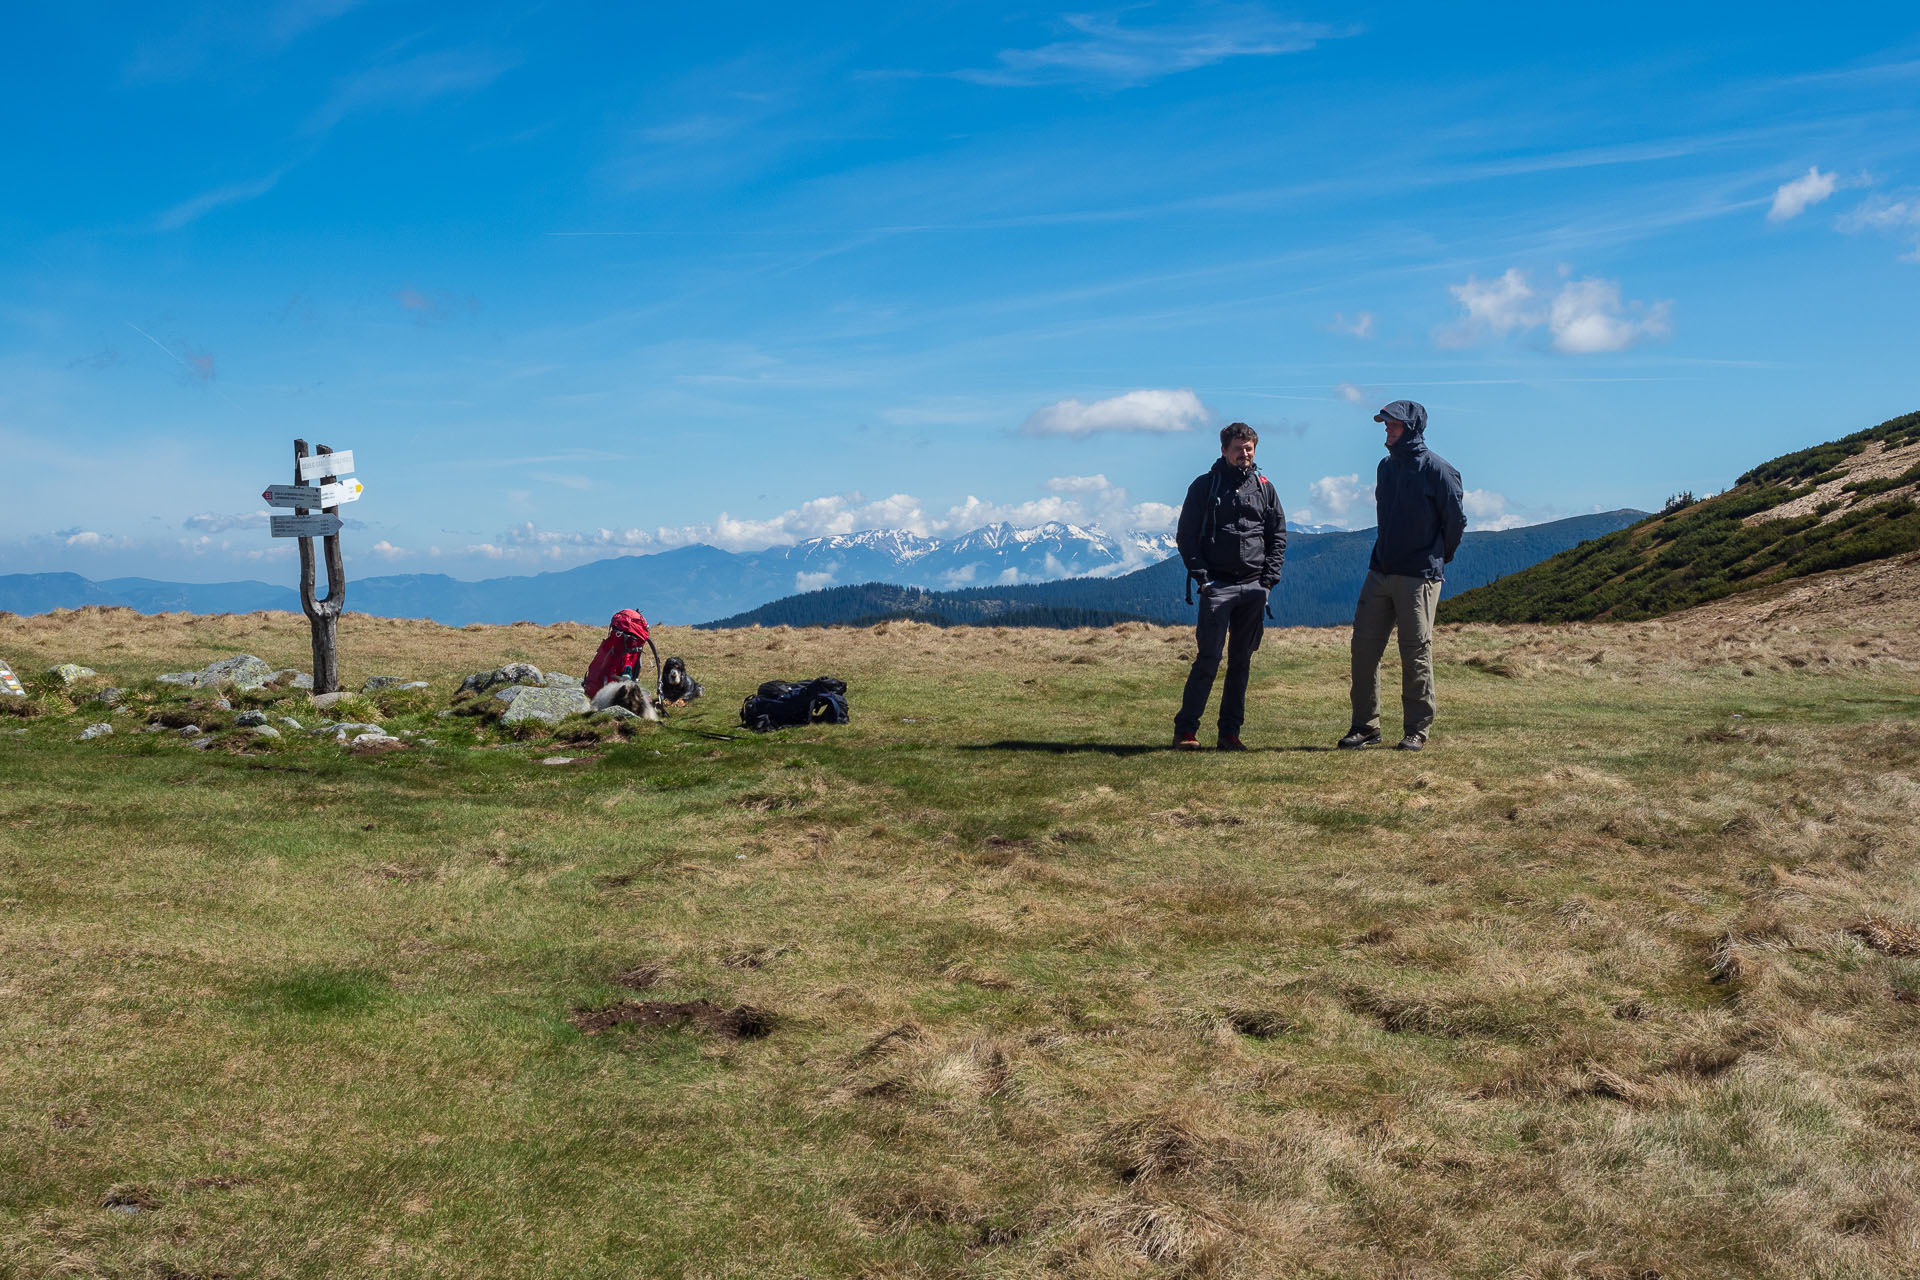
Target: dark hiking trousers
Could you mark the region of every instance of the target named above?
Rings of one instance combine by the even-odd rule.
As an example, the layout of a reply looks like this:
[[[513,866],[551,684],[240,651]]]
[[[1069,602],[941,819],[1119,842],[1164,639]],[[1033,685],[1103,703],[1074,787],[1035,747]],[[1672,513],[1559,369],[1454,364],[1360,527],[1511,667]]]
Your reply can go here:
[[[1239,584],[1210,584],[1201,591],[1197,629],[1197,655],[1186,683],[1182,705],[1175,721],[1176,733],[1197,733],[1224,651],[1228,663],[1219,712],[1219,734],[1224,737],[1237,736],[1245,718],[1245,700],[1252,655],[1261,643],[1268,592],[1256,580]]]

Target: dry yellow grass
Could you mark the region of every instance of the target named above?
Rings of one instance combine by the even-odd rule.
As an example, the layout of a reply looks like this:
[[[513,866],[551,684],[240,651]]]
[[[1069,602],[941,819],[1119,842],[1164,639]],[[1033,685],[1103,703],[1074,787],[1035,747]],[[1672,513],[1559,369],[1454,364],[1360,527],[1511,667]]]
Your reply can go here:
[[[1162,751],[1191,635],[1141,626],[1073,633],[934,630],[667,632],[713,695],[697,712],[546,768],[551,742],[512,742],[462,720],[443,745],[364,761],[307,741],[249,754],[195,753],[167,734],[71,742],[82,716],[55,694],[0,752],[0,1275],[318,1275],[1899,1277],[1920,1273],[1920,1223],[1911,1176],[1920,1126],[1920,899],[1913,575],[1882,568],[1783,609],[1780,596],[1633,626],[1443,630],[1438,734],[1422,756],[1325,751],[1345,723],[1340,632],[1275,632],[1258,656],[1246,757]],[[300,618],[154,619],[98,614],[0,620],[0,652],[25,673],[72,658],[123,685],[242,650],[297,665],[307,634]],[[342,628],[345,675],[430,675],[441,706],[463,674],[511,659],[582,671],[600,633],[576,627],[439,628],[348,617]],[[856,721],[846,728],[720,741],[739,697],[760,679],[832,672],[850,681]],[[772,1034],[733,1040],[687,1020],[580,1034],[580,1012],[647,999],[773,1010]]]

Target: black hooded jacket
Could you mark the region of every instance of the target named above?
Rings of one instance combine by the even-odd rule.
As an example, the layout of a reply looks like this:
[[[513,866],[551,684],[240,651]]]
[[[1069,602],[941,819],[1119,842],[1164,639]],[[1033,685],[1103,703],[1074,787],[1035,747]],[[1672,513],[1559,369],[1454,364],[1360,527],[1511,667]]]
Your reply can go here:
[[[1210,581],[1231,585],[1255,581],[1270,591],[1280,580],[1286,540],[1284,511],[1273,487],[1256,468],[1233,468],[1222,458],[1190,485],[1178,522],[1176,538],[1180,556],[1190,572],[1204,572]]]
[[[1424,440],[1426,417],[1423,407],[1403,401],[1388,407],[1404,406],[1408,430],[1378,465],[1376,484],[1377,532],[1369,568],[1385,574],[1415,576],[1432,581],[1443,581],[1445,565],[1454,557],[1466,527],[1461,479],[1455,467],[1428,448]]]

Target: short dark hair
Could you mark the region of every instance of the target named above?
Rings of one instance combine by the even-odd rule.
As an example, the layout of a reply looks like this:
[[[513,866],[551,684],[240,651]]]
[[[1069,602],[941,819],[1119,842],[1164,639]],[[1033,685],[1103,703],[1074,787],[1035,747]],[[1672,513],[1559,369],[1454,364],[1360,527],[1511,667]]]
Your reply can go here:
[[[1247,440],[1257,445],[1259,438],[1257,431],[1244,422],[1234,422],[1220,430],[1221,449],[1225,450],[1231,442],[1238,440]]]

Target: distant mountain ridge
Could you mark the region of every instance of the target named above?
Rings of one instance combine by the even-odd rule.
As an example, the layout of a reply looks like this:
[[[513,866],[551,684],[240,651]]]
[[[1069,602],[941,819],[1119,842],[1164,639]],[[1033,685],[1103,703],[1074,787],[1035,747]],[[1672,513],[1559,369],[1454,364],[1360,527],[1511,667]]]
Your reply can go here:
[[[1165,623],[1191,622],[1194,606],[1185,602],[1185,571],[1176,557],[1145,568],[1109,578],[1079,578],[1040,583],[944,590],[878,582],[810,591],[704,624],[709,627],[867,625],[892,617],[911,617],[947,625],[1104,625],[1134,619]],[[1366,531],[1290,535],[1283,577],[1273,602],[1276,625],[1334,625],[1350,621],[1356,596],[1367,569],[1375,533]],[[1547,557],[1641,520],[1646,512],[1620,510],[1509,530],[1468,533],[1449,572],[1442,596],[1460,592],[1526,568]]]
[[[1077,625],[1106,625],[1085,619],[1178,616],[1150,568],[1174,554],[1171,535],[1111,535],[1085,526],[1051,522],[1027,528],[995,523],[946,540],[889,529],[830,535],[759,552],[731,553],[702,544],[644,556],[620,556],[554,572],[465,582],[440,574],[377,575],[348,579],[348,612],[379,616],[429,619],[447,624],[580,621],[597,624],[619,607],[636,604],[656,623],[685,624],[724,618],[763,620],[758,608],[851,581],[968,600],[1028,601],[1005,609],[1079,609]],[[299,611],[295,587],[256,581],[191,584],[127,577],[96,582],[68,573],[0,576],[0,610],[29,614],[90,605],[125,606],[145,613]],[[1291,621],[1312,625],[1343,621],[1365,568],[1372,530],[1315,534],[1295,529],[1290,537],[1287,577],[1275,609]],[[1645,513],[1629,512],[1584,517],[1495,534],[1469,534],[1448,590],[1516,571],[1593,534],[1617,528]],[[861,609],[895,611],[906,597],[875,598]],[[950,621],[971,620],[989,606],[967,603]],[[854,616],[835,603],[824,619],[842,624]]]
[[[1698,502],[1682,502],[1592,543],[1572,548],[1520,573],[1442,603],[1441,622],[1549,622],[1645,619],[1754,588],[1920,550],[1920,413],[1916,411],[1818,446],[1777,457],[1744,473],[1731,490]]]

